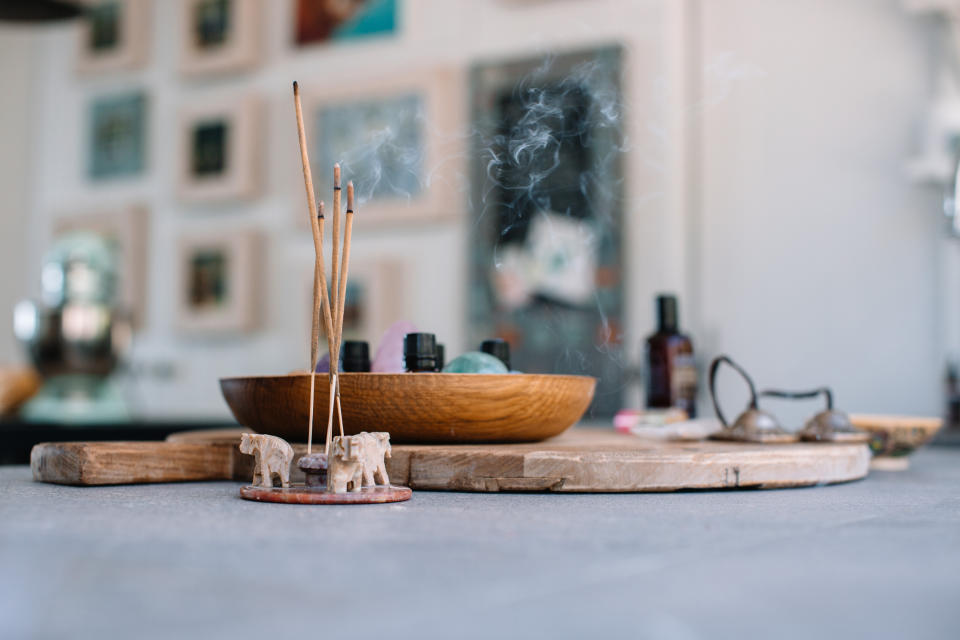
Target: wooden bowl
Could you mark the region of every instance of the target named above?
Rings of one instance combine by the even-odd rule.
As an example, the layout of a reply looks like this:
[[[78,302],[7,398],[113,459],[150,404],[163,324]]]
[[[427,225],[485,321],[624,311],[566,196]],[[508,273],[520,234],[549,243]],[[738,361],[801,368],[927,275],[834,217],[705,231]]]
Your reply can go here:
[[[916,417],[884,415],[850,414],[850,420],[854,426],[869,433],[871,438],[869,443],[874,456],[870,468],[880,470],[906,470],[909,465],[908,457],[913,451],[931,440],[943,424],[943,419],[934,417]]]
[[[541,374],[343,373],[341,377],[341,397],[345,432],[388,431],[395,443],[479,443],[539,441],[562,433],[581,418],[592,400],[596,381],[593,377]],[[307,438],[310,385],[310,374],[224,378],[220,382],[224,398],[240,424],[258,432],[277,436],[296,442],[305,442]],[[326,374],[316,376],[314,441],[323,441],[327,422],[329,382]]]

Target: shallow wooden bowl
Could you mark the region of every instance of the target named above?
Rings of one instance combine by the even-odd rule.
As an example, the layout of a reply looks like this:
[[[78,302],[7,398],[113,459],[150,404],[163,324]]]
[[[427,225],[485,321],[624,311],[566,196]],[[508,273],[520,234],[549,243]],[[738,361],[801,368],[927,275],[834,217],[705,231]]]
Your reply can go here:
[[[560,434],[581,419],[592,400],[596,381],[593,377],[542,374],[342,373],[341,378],[341,397],[345,431],[349,433],[364,431],[388,431],[395,443],[464,443],[535,442]],[[281,376],[221,378],[221,389],[227,403],[240,424],[253,430],[304,443],[307,437],[310,384],[309,373]],[[324,374],[316,377],[314,441],[323,441],[328,415],[328,377]]]
[[[943,425],[943,419],[936,417],[919,417],[884,415],[850,414],[850,420],[855,427],[869,433],[871,438],[869,443],[874,456],[870,468],[881,470],[906,470],[909,465],[908,455],[931,440]]]

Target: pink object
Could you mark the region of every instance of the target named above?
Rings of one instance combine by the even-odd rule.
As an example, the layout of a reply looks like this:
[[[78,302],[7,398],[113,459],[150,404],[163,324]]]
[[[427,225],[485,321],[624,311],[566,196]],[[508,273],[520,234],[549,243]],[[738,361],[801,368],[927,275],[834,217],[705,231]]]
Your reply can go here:
[[[404,372],[403,355],[403,344],[404,336],[408,333],[414,333],[418,331],[415,325],[407,321],[397,321],[388,328],[380,339],[371,367],[371,372],[394,373]]]

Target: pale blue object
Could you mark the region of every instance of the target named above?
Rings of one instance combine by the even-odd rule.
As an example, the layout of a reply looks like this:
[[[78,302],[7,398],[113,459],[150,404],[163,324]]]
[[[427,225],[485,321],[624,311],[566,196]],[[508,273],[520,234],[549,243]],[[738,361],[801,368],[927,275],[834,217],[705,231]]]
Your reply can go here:
[[[509,372],[503,362],[498,358],[487,353],[472,351],[459,356],[447,364],[443,369],[444,373],[498,374],[505,374]]]

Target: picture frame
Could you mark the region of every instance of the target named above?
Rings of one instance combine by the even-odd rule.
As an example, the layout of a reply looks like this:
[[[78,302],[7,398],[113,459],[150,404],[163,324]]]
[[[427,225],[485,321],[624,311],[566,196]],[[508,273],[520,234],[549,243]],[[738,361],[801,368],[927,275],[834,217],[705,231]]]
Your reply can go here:
[[[131,323],[134,329],[144,328],[147,322],[147,271],[149,246],[147,234],[149,226],[149,211],[144,205],[131,205],[107,210],[60,215],[53,221],[53,236],[57,237],[72,231],[90,231],[104,236],[117,245],[119,268],[118,299],[122,310],[130,314]]]
[[[510,341],[512,364],[518,370],[589,375],[599,379],[590,410],[594,416],[612,416],[623,407],[625,347],[621,338],[626,321],[626,304],[623,190],[624,186],[623,146],[625,135],[621,112],[624,51],[619,45],[604,45],[550,56],[534,56],[477,63],[470,71],[472,157],[479,159],[471,165],[471,240],[469,244],[467,296],[468,340],[474,344],[493,335]],[[531,149],[531,131],[548,143],[534,152],[516,150]],[[534,127],[529,126],[531,114],[543,114]]]
[[[263,247],[263,238],[258,231],[246,230],[226,233],[209,232],[188,234],[180,237],[177,252],[177,290],[176,294],[177,328],[181,334],[202,335],[249,332],[257,328],[260,318],[259,303],[261,251]]]
[[[253,95],[241,99],[219,100],[181,110],[179,133],[178,196],[184,202],[204,202],[249,199],[256,197],[260,193],[263,167],[261,125],[261,102]]]
[[[346,42],[356,42],[380,39],[395,36],[399,30],[402,0],[291,0],[291,39],[294,47],[299,48],[330,45]]]
[[[461,70],[442,68],[423,73],[407,73],[367,80],[344,87],[330,86],[321,91],[308,87],[305,91],[305,125],[310,146],[310,155],[315,185],[328,184],[335,161],[341,164],[344,185],[352,180],[356,187],[358,210],[354,223],[359,227],[455,219],[466,210],[466,137],[463,132],[465,117],[465,81]]]
[[[258,0],[183,0],[180,4],[180,20],[181,52],[180,68],[183,75],[192,76],[248,70],[256,66],[260,57],[263,4]]]
[[[152,0],[84,0],[85,13],[78,31],[76,70],[82,74],[96,74],[138,69],[144,66],[148,57],[150,42],[150,14],[153,8]]]
[[[148,129],[148,104],[146,96],[141,90],[131,92],[102,95],[94,98],[88,107],[87,151],[88,155],[87,172],[89,179],[96,181],[137,176],[145,170],[147,161]]]
[[[343,340],[364,340],[370,343],[372,356],[383,333],[395,322],[409,317],[409,297],[406,293],[409,265],[401,257],[385,256],[369,259],[354,256],[349,266],[348,293],[344,311]],[[300,302],[296,335],[306,338],[312,330],[311,317],[313,305],[313,260],[298,260],[295,266],[298,277],[290,281],[299,283],[297,289]],[[321,322],[320,339],[320,354],[326,353],[326,338]]]

